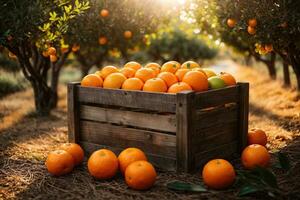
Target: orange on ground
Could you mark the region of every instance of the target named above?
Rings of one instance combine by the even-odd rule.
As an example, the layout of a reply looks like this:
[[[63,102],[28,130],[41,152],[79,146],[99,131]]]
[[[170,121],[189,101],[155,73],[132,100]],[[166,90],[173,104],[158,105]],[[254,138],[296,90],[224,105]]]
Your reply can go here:
[[[184,82],[191,86],[193,90],[197,91],[197,92],[201,91],[205,91],[208,90],[209,85],[208,82],[206,75],[198,71],[188,71],[183,78],[183,82]]]
[[[145,68],[149,68],[153,70],[154,71],[156,76],[160,73],[160,70],[161,66],[157,63],[151,62],[153,63],[149,63],[145,65]]]
[[[123,68],[119,71],[127,77],[127,78],[131,78],[135,76],[136,70],[132,68],[126,67],[128,68]]]
[[[235,180],[236,174],[233,166],[227,161],[223,159],[216,159],[209,161],[204,167],[202,171],[202,175],[204,183],[210,188],[217,189],[223,189],[227,188],[233,184]]]
[[[103,17],[108,17],[109,15],[109,11],[106,9],[102,9],[100,13],[100,16]]]
[[[236,24],[236,20],[234,19],[229,18],[228,20],[227,18],[227,23],[228,27],[233,28],[234,28],[234,27]]]
[[[71,156],[72,156],[74,160],[74,164],[77,165],[81,163],[83,161],[84,157],[84,152],[80,145],[79,145],[75,143],[66,143],[60,146],[61,151],[62,150],[64,150],[71,154]]]
[[[122,86],[122,89],[129,90],[142,90],[143,88],[144,83],[138,78],[127,78],[129,79],[125,80]]]
[[[176,73],[176,72],[180,67],[181,66],[180,63],[179,63],[176,61],[169,61],[165,63],[164,63],[161,68],[161,72],[170,72],[174,74]]]
[[[45,163],[48,171],[50,173],[53,175],[58,176],[66,174],[72,171],[74,167],[74,160],[71,154],[64,150],[57,150],[50,152],[47,158]]]
[[[90,174],[94,177],[98,179],[109,179],[115,176],[118,170],[118,159],[115,154],[111,151],[106,149],[101,149],[92,153],[92,154],[88,160],[88,170]]]
[[[168,89],[166,84],[162,79],[158,78],[154,78],[147,80],[144,85],[143,87],[143,91],[154,92],[167,92],[167,88]]]
[[[257,26],[257,21],[254,17],[253,19],[249,19],[248,21],[248,25],[254,28]]]
[[[135,74],[135,77],[140,79],[144,82],[145,82],[150,79],[153,78],[155,78],[155,73],[152,69],[148,68],[142,68],[138,70],[137,70]]]
[[[173,73],[169,72],[161,72],[157,77],[162,79],[163,80],[164,80],[167,85],[167,87],[169,87],[174,84],[178,82],[178,79],[177,78]]]
[[[125,180],[128,186],[132,188],[132,189],[141,190],[146,190],[153,186],[156,180],[157,174],[154,167],[153,168],[152,164],[146,161],[136,161],[132,163],[126,168],[125,175]]]
[[[256,33],[256,29],[254,27],[248,26],[247,30],[250,35],[255,35]]]
[[[118,157],[119,162],[119,166],[122,173],[124,174],[127,167],[132,163],[136,161],[138,161],[142,160],[147,161],[147,158],[143,151],[137,148],[127,148],[120,153]]]
[[[266,148],[264,146],[257,144],[253,144],[248,146],[243,150],[242,154],[241,159],[243,166],[247,169],[252,169],[256,167],[257,166],[263,167],[267,167],[269,164],[270,159],[270,155]]]
[[[53,63],[57,61],[58,59],[56,55],[50,55],[50,61]]]
[[[102,78],[95,74],[90,74],[86,76],[82,79],[81,84],[81,86],[94,87],[101,87],[103,86],[103,82]]]
[[[178,69],[175,74],[176,75],[178,80],[181,81],[182,81],[185,74],[189,71],[191,70],[189,69]]]
[[[220,74],[220,78],[224,81],[227,86],[229,86],[236,85],[236,81],[234,77],[230,74],[225,72],[221,72]]]
[[[131,31],[126,31],[124,32],[124,36],[127,40],[128,39],[132,38],[133,34]]]
[[[100,45],[103,45],[107,44],[108,40],[106,37],[99,37],[98,41]]]
[[[119,73],[113,73],[107,76],[103,83],[103,88],[120,89],[127,78],[121,73],[117,72]]]
[[[257,129],[251,129],[248,133],[247,137],[248,143],[249,145],[254,144],[259,144],[263,146],[266,146],[267,142],[267,138],[266,134],[263,130]]]
[[[182,82],[180,82],[173,84],[170,88],[169,86],[168,93],[178,93],[182,91],[188,91],[192,90],[191,86],[190,86],[186,83]]]
[[[142,68],[141,64],[137,63],[139,62],[132,61],[127,63],[124,65],[124,68],[128,68],[126,67],[132,68],[137,71],[138,69]]]
[[[182,70],[183,69],[187,69],[200,68],[200,65],[197,63],[193,61],[187,61],[181,65]]]
[[[102,68],[101,72],[102,76],[104,79],[109,75],[116,72],[119,72],[118,68],[114,66],[107,66],[103,68]]]

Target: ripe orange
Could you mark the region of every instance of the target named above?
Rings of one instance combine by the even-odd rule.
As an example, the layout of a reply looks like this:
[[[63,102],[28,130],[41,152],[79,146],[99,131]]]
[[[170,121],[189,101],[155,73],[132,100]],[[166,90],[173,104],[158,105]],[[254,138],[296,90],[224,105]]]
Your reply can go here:
[[[206,185],[211,188],[216,189],[223,189],[227,188],[233,184],[235,180],[236,174],[233,166],[227,161],[223,159],[216,159],[209,161],[204,167],[202,173],[203,180]]]
[[[53,47],[49,47],[47,51],[48,53],[48,55],[56,55],[56,49]]]
[[[174,74],[176,73],[176,72],[180,67],[180,63],[179,63],[176,61],[169,61],[165,63],[164,63],[161,68],[161,72],[170,72]]]
[[[197,91],[204,91],[208,90],[209,85],[208,82],[206,75],[198,71],[188,71],[183,78],[183,82],[184,82],[191,86],[193,90]]]
[[[111,74],[119,71],[117,67],[113,66],[107,66],[103,68],[102,67],[101,74],[104,79],[106,79],[107,76]]]
[[[257,166],[263,167],[267,167],[269,163],[270,159],[270,155],[266,148],[264,146],[257,144],[253,144],[248,146],[243,150],[242,154],[241,159],[243,166],[247,169],[252,169],[256,167]]]
[[[200,65],[197,63],[193,61],[187,61],[181,65],[182,70],[183,69],[187,69],[200,68]]]
[[[60,149],[63,150],[67,151],[72,156],[74,160],[74,164],[77,165],[81,163],[83,161],[84,157],[84,152],[80,145],[79,145],[75,143],[66,143],[62,145],[61,145]]]
[[[228,20],[227,18],[227,23],[228,27],[233,28],[234,28],[236,24],[236,20],[234,19],[229,18]]]
[[[155,77],[155,73],[152,69],[148,68],[142,68],[138,70],[137,70],[135,74],[135,77],[140,79],[144,82],[145,82],[150,79]]]
[[[104,79],[102,75],[101,71],[96,71],[94,74],[98,76],[103,80]]]
[[[107,44],[108,40],[106,37],[99,37],[98,41],[100,45],[103,45]]]
[[[265,46],[265,50],[267,50],[269,52],[273,51],[273,45],[271,44],[266,44]]]
[[[169,72],[161,72],[157,77],[162,79],[163,80],[164,80],[167,85],[167,87],[169,87],[174,84],[178,82],[178,79],[177,78],[173,73]]]
[[[74,44],[72,47],[72,51],[75,52],[79,51],[80,49],[80,45]]]
[[[69,48],[65,47],[61,47],[60,51],[61,49],[61,53],[63,53],[63,54],[68,52],[69,50]]]
[[[169,86],[168,93],[178,93],[182,91],[188,91],[192,90],[191,86],[190,86],[186,83],[182,82],[180,82],[173,84],[170,88]]]
[[[127,78],[121,73],[117,72],[119,73],[113,73],[107,76],[103,83],[103,88],[120,89]]]
[[[132,61],[127,63],[124,65],[124,68],[128,68],[126,67],[132,68],[137,71],[138,69],[142,68],[141,64],[137,63],[139,62]]]
[[[67,152],[64,150],[56,150],[51,152],[50,152],[47,158],[45,163],[48,171],[50,173],[53,175],[58,176],[66,174],[72,171],[74,167],[74,160],[71,154]]]
[[[248,25],[254,28],[257,26],[257,21],[254,17],[253,19],[249,19],[248,21]]]
[[[267,138],[266,134],[263,130],[257,129],[251,129],[248,133],[247,137],[248,143],[249,145],[254,144],[259,144],[263,146],[266,146],[267,142]]]
[[[122,89],[129,90],[142,90],[143,88],[144,83],[138,78],[130,78],[126,80],[125,80],[122,86]]]
[[[132,38],[133,34],[131,31],[126,31],[124,32],[124,36],[127,40],[128,39]]]
[[[58,59],[56,55],[50,55],[50,61],[53,63],[57,61]]]
[[[125,180],[128,186],[134,189],[139,190],[146,190],[153,186],[156,180],[157,174],[154,167],[153,168],[152,164],[146,161],[140,160],[141,161],[136,161],[132,163],[126,168],[125,175]]]
[[[103,17],[108,17],[109,15],[109,11],[106,9],[102,9],[100,12],[100,16]]]
[[[229,86],[236,85],[236,81],[234,77],[230,74],[225,72],[221,72],[220,74],[220,78],[224,81],[227,86]]]
[[[135,76],[136,70],[135,70],[132,68],[126,67],[128,68],[123,68],[119,71],[128,78],[131,78]]]
[[[154,78],[147,80],[144,85],[143,87],[143,91],[154,92],[167,92],[167,88],[168,89],[166,84],[162,79],[158,78]]]
[[[181,81],[182,81],[185,74],[189,71],[191,70],[189,69],[178,69],[175,74],[176,75],[178,80]]]
[[[247,30],[250,35],[255,35],[256,33],[256,29],[254,27],[248,26]]]
[[[90,74],[86,76],[82,79],[81,84],[81,86],[94,87],[101,87],[103,86],[103,82],[102,78],[95,74]]]
[[[147,158],[143,151],[137,148],[127,148],[120,153],[118,157],[119,162],[119,166],[122,173],[124,174],[127,167],[132,163],[136,161],[142,160],[147,161]]]
[[[48,51],[43,51],[42,54],[44,57],[49,57]]]
[[[116,174],[118,170],[118,159],[115,154],[111,151],[106,149],[101,149],[92,153],[92,154],[88,160],[88,170],[90,174],[94,177],[98,179],[109,179],[116,175]]]
[[[217,75],[213,70],[205,68],[201,69],[202,68],[195,68],[201,70],[201,72],[204,72],[206,74],[207,78],[214,77],[212,76],[217,76]]]
[[[149,63],[145,65],[145,68],[149,68],[153,70],[154,71],[156,76],[160,73],[160,70],[161,66],[159,64],[152,62],[153,63]]]

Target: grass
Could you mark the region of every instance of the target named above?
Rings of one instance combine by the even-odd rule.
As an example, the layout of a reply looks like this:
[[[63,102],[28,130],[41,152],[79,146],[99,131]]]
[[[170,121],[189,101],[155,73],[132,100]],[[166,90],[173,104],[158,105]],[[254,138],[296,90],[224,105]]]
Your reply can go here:
[[[28,87],[28,83],[24,78],[19,75],[15,75],[11,73],[1,72],[0,75],[0,98],[1,98],[9,94],[23,90],[27,88]]]

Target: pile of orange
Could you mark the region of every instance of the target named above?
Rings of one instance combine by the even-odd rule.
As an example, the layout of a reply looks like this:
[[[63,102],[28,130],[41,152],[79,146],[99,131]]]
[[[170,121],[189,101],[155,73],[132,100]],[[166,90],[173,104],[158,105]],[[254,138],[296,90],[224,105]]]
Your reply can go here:
[[[227,86],[236,85],[236,80],[231,74],[223,72],[218,75],[210,69],[201,68],[199,64],[193,61],[188,61],[182,64],[175,61],[170,61],[165,63],[161,66],[156,63],[149,63],[144,66],[136,62],[132,61],[125,64],[122,69],[114,66],[109,66],[103,67],[101,71],[97,71],[96,73],[88,75],[82,79],[81,84],[82,86],[91,87],[101,87],[111,89],[138,90],[149,92],[158,92],[177,93],[183,91],[195,91],[197,92],[209,90],[209,81],[208,79],[215,76],[223,80],[224,84]]]

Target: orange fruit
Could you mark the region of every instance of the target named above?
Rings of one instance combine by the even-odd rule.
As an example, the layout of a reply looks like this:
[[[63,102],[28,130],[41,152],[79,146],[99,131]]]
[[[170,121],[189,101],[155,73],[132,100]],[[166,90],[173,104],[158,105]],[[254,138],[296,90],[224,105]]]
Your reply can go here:
[[[121,73],[117,72],[119,73],[113,73],[107,76],[103,83],[103,88],[120,89],[127,78]]]
[[[128,78],[131,78],[135,76],[136,70],[135,70],[132,68],[126,67],[128,68],[123,68],[119,71]]]
[[[114,66],[107,66],[103,68],[102,68],[101,72],[102,76],[104,79],[109,75],[116,72],[119,72],[118,68]]]
[[[56,49],[53,47],[49,47],[47,51],[48,53],[48,55],[56,55]]]
[[[94,177],[98,179],[103,179],[101,180],[109,179],[115,176],[118,170],[118,159],[115,154],[111,151],[106,149],[101,149],[92,153],[88,160],[88,170],[90,174]]]
[[[190,87],[187,83],[183,82],[179,82],[174,84],[170,87],[169,86],[168,93],[178,93],[182,91],[188,91],[192,90],[191,85]]]
[[[206,75],[198,71],[188,71],[183,78],[183,82],[184,82],[191,86],[193,90],[197,91],[204,91],[208,90],[209,85],[208,82]]]
[[[128,39],[132,38],[133,34],[131,31],[126,31],[124,32],[124,36],[127,40]]]
[[[233,166],[227,161],[223,159],[216,159],[209,161],[204,167],[202,173],[203,180],[206,185],[211,188],[216,189],[223,189],[227,188],[233,184],[235,180],[236,174]]]
[[[75,52],[79,51],[80,49],[80,45],[74,44],[72,47],[72,51]]]
[[[156,76],[160,73],[160,70],[161,66],[159,64],[152,62],[153,63],[149,63],[145,65],[145,68],[149,68],[153,70],[154,71]]]
[[[178,79],[177,78],[173,73],[169,72],[161,72],[157,77],[162,79],[163,80],[164,80],[167,85],[167,87],[169,87],[174,84],[178,82]]]
[[[50,55],[50,61],[53,63],[57,61],[58,59],[56,55]]]
[[[94,87],[101,87],[103,86],[103,82],[102,78],[95,74],[90,74],[86,76],[82,79],[81,84],[81,86]]]
[[[60,51],[61,49],[61,53],[63,53],[63,54],[68,52],[69,50],[69,48],[65,47],[61,47]]]
[[[133,61],[132,61],[127,63],[124,65],[124,68],[128,68],[126,67],[132,68],[137,71],[138,70],[143,67],[141,66],[142,65],[137,62]]]
[[[49,57],[48,51],[43,51],[42,54],[44,57]]]
[[[181,65],[182,70],[183,69],[187,69],[200,68],[200,65],[197,63],[193,61],[187,61]]]
[[[153,168],[152,164],[146,161],[140,160],[141,161],[136,161],[132,163],[126,168],[125,175],[125,180],[128,186],[133,189],[138,190],[146,190],[153,186],[156,180],[157,174],[154,167]]]
[[[103,80],[104,79],[102,75],[101,71],[96,71],[94,74],[101,78]]]
[[[102,9],[100,12],[100,16],[103,17],[108,17],[109,15],[109,11],[106,9]]]
[[[74,164],[77,165],[81,163],[83,161],[84,157],[84,152],[80,145],[79,145],[75,143],[66,143],[60,146],[61,151],[62,150],[64,150],[68,152],[72,156],[74,160]]]
[[[108,40],[106,37],[99,37],[98,41],[100,45],[103,45],[107,44]]]
[[[212,76],[217,76],[217,75],[213,70],[205,68],[201,69],[199,68],[195,68],[201,70],[201,72],[204,72],[206,74],[207,78],[214,77]]]
[[[236,85],[236,81],[234,77],[230,74],[225,72],[221,72],[219,77],[224,81],[227,86],[229,86]]]
[[[263,146],[259,144],[253,144],[248,146],[243,150],[242,154],[241,159],[243,166],[247,169],[252,169],[256,167],[257,166],[263,167],[267,167],[269,164],[270,159],[270,155],[266,148]]]
[[[45,163],[48,171],[50,173],[53,175],[58,176],[66,174],[72,171],[74,167],[74,160],[71,154],[64,150],[57,150],[50,152],[47,158]]]
[[[227,18],[227,23],[228,27],[233,28],[234,28],[236,24],[236,20],[234,19],[229,18],[228,20]]]
[[[256,29],[254,27],[250,26],[248,26],[247,30],[250,35],[255,35],[256,33]]]
[[[266,146],[267,142],[267,138],[266,134],[263,130],[257,129],[251,129],[248,133],[247,137],[248,143],[249,145],[254,144],[259,144],[263,146]]]
[[[176,75],[178,80],[181,81],[182,81],[183,78],[185,74],[189,71],[191,70],[189,69],[178,69],[175,74]]]
[[[135,77],[140,79],[144,82],[145,82],[150,79],[153,78],[155,78],[155,73],[152,69],[148,68],[142,68],[138,70],[137,70],[135,74]]]
[[[174,74],[176,73],[176,72],[180,67],[180,63],[179,63],[176,61],[169,61],[165,63],[164,63],[161,68],[161,72],[170,72]]]
[[[206,76],[207,79],[208,77],[208,76],[204,69],[200,68],[193,68],[192,71],[198,71],[202,73]]]
[[[168,89],[166,84],[162,79],[158,78],[154,78],[147,80],[144,85],[143,87],[143,91],[154,92],[167,92],[167,88]]]
[[[248,21],[248,25],[254,28],[257,26],[257,21],[254,17],[253,19],[249,19]]]
[[[271,44],[266,44],[265,46],[265,50],[269,51],[267,52],[272,52],[273,50],[273,45]]]
[[[143,88],[144,83],[138,78],[130,78],[126,80],[125,80],[122,86],[122,89],[129,90],[142,90]]]
[[[132,163],[136,161],[142,160],[147,161],[147,158],[143,151],[137,148],[127,148],[120,153],[118,157],[119,162],[119,166],[122,173],[124,174],[127,167]]]

